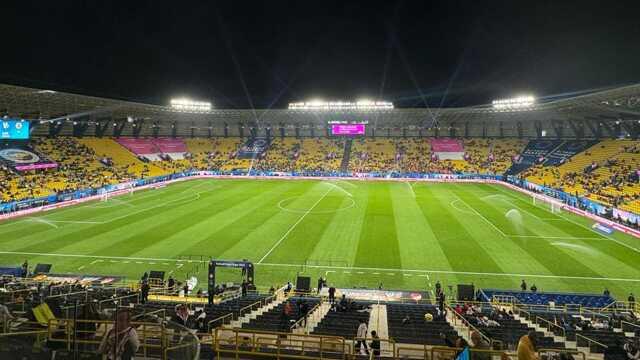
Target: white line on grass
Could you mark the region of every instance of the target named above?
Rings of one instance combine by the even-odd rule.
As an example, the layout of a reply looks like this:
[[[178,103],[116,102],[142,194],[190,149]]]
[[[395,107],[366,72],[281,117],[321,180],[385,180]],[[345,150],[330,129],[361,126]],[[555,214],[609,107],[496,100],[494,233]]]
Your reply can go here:
[[[494,224],[474,208],[469,205],[456,194],[452,192],[453,195],[460,201],[477,215],[479,216],[486,222],[490,225],[503,236],[506,237],[508,236]]]
[[[416,198],[416,194],[411,183],[407,181],[404,182],[406,183],[409,188],[411,192],[413,198]]]
[[[496,276],[501,277],[523,277],[540,278],[563,279],[586,280],[618,281],[623,282],[640,282],[640,279],[622,278],[591,277],[555,275],[535,274],[501,273],[477,272],[460,271],[438,270],[399,269],[394,269],[370,267],[350,267],[332,266],[308,265],[306,266],[310,268],[331,269],[367,270],[365,271],[397,271],[415,273],[434,273],[441,274],[464,275]],[[298,264],[262,263],[261,266],[286,267],[298,267],[302,265]],[[396,273],[385,273],[389,275],[393,275]]]
[[[351,197],[353,197],[353,195],[340,186],[337,185],[331,182],[324,182],[329,185],[330,185],[343,192],[348,196]]]
[[[322,197],[313,204],[285,233],[273,246],[258,262],[257,264],[261,264],[263,260],[271,254],[280,244],[295,228],[322,200],[335,188],[331,187],[329,190],[324,193]]]
[[[554,214],[554,215],[559,217],[567,221],[584,228],[606,239],[608,239],[618,244],[636,252],[640,254],[640,249],[636,248],[618,240],[614,238],[603,234],[598,232],[590,227],[582,224],[561,214]],[[514,199],[522,201],[528,204],[529,203],[519,197],[504,192]],[[543,209],[553,214],[553,213],[545,208]],[[501,188],[500,191],[504,191]]]
[[[585,240],[604,241],[608,241],[608,240],[604,238],[592,237],[584,237],[562,236],[548,236],[528,235],[506,235],[507,237],[514,238],[529,238],[550,239],[558,239],[579,240]]]

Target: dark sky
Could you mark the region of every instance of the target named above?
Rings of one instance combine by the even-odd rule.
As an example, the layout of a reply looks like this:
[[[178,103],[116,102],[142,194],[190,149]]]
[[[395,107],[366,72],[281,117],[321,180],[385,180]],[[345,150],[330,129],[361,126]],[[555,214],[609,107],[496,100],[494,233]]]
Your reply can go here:
[[[525,92],[541,96],[608,86],[640,82],[640,0],[578,1],[417,1],[233,1],[85,1],[5,1],[0,4],[3,55],[0,65],[0,81],[10,83],[163,104],[177,94],[210,101],[218,108],[285,107],[288,102],[314,98],[354,100],[363,97],[379,98],[392,101],[398,106],[460,106],[487,103],[492,99]]]

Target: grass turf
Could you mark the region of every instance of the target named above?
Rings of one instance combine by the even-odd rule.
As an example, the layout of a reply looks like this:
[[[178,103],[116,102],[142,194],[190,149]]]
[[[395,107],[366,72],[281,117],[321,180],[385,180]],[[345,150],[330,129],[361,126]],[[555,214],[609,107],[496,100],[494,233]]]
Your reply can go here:
[[[256,284],[265,288],[294,279],[297,273],[311,275],[313,285],[318,276],[326,276],[331,284],[342,287],[377,287],[380,283],[386,289],[431,289],[438,279],[445,286],[473,282],[476,286],[517,289],[522,278],[544,291],[600,292],[607,286],[617,298],[625,298],[630,291],[640,292],[640,241],[618,232],[609,237],[591,230],[592,221],[564,212],[555,215],[545,204],[534,204],[529,197],[498,185],[472,184],[342,181],[282,180],[207,180],[183,181],[161,189],[142,191],[101,202],[94,202],[0,223],[0,264],[15,265],[28,258],[30,263],[53,263],[53,272],[116,275],[137,279],[144,271],[163,270],[180,280],[195,274],[204,285],[207,265],[188,261],[211,257],[222,259],[248,259],[256,264]],[[220,271],[220,280],[237,281],[240,272]]]

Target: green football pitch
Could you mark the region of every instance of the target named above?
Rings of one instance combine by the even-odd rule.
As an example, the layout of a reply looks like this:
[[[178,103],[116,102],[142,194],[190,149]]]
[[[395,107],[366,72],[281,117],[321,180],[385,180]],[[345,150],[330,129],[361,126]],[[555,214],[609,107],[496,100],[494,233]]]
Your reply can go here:
[[[196,275],[202,287],[206,280],[206,259],[249,260],[256,264],[256,284],[264,288],[294,280],[297,274],[311,275],[313,285],[319,276],[327,277],[329,283],[338,287],[362,287],[391,289],[430,290],[438,279],[444,286],[473,283],[478,287],[517,289],[522,279],[544,291],[602,292],[605,287],[621,300],[633,291],[640,293],[640,240],[618,232],[608,237],[591,229],[593,221],[565,212],[553,213],[548,204],[534,204],[530,197],[498,185],[474,184],[298,180],[227,180],[202,179],[176,183],[159,189],[141,191],[103,201],[96,201],[0,223],[0,265],[17,265],[28,259],[30,264],[51,263],[53,272],[124,276],[136,280],[147,270],[162,270],[180,280]],[[219,273],[223,281],[237,281],[241,274],[226,270]]]

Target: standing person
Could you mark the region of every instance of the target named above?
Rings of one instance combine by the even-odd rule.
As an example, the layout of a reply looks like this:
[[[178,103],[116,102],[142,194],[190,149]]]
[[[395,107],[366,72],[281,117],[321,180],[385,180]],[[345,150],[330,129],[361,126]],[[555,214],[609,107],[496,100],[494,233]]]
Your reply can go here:
[[[629,308],[633,311],[635,308],[635,298],[633,294],[634,293],[630,293],[629,298],[628,296]]]
[[[444,302],[445,304],[445,297],[444,293],[441,292],[438,296],[437,294],[438,307],[440,311],[444,313],[445,309]]]
[[[527,290],[527,285],[524,279],[523,279],[521,283],[520,287],[523,292]]]
[[[116,319],[115,326],[107,332],[100,345],[99,349],[99,353],[106,355],[107,360],[132,360],[140,345],[140,342],[135,328],[130,324],[131,314],[127,309],[120,309],[116,314]]]
[[[323,287],[323,278],[321,277],[319,277],[317,283],[317,292],[319,295]]]
[[[189,289],[188,284],[185,280],[185,286],[184,284],[183,291],[185,299],[187,296],[188,298]]]
[[[359,353],[362,346],[363,346],[365,351],[367,355],[369,355],[369,351],[365,340],[367,336],[368,332],[368,328],[366,323],[364,320],[360,320],[360,324],[357,330],[356,338],[358,339],[355,346],[356,351]]]
[[[435,290],[436,296],[439,296],[442,292],[442,288],[441,284],[438,279],[435,285]]]
[[[302,316],[304,325],[303,325],[306,329],[307,322],[307,318],[309,310],[309,304],[305,301],[303,300],[300,305],[300,315]]]
[[[22,265],[22,277],[25,278],[28,276],[28,262],[26,259]]]
[[[247,296],[248,288],[248,284],[246,280],[243,280],[241,287],[241,291],[242,297],[246,297]]]
[[[490,350],[490,346],[488,342],[482,337],[478,331],[473,331],[471,334],[472,349],[477,350]],[[472,352],[472,357],[471,355],[472,360],[491,360],[491,355],[487,352]]]
[[[282,318],[281,331],[284,332],[288,332],[290,320],[293,314],[293,309],[290,301],[285,302],[285,303],[283,307]]]
[[[141,303],[144,304],[148,301],[149,291],[150,291],[150,287],[147,281],[144,281],[141,286]]]
[[[527,335],[523,335],[518,342],[517,351],[518,360],[538,360],[536,353],[536,335],[534,331],[530,331]]]
[[[328,291],[329,295],[329,302],[333,304],[335,301],[335,295],[336,291],[335,287],[331,286]]]
[[[373,354],[376,358],[380,356],[380,339],[377,333],[374,329],[371,333],[372,339],[370,346],[371,344],[371,349],[373,350]]]
[[[175,280],[170,276],[167,282],[168,289],[168,293],[171,294],[172,294],[173,291],[175,286]]]

